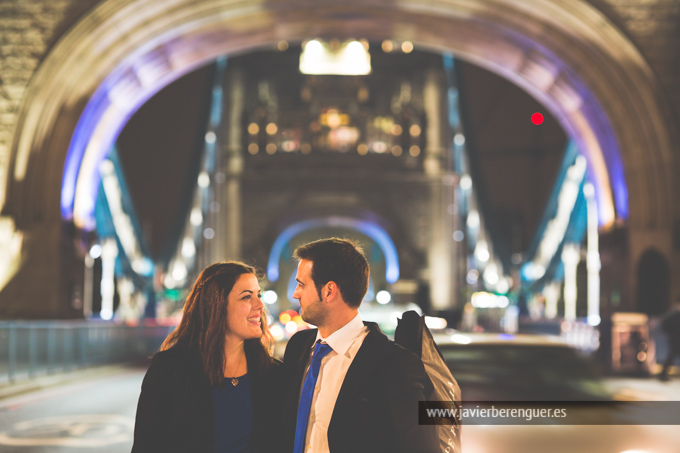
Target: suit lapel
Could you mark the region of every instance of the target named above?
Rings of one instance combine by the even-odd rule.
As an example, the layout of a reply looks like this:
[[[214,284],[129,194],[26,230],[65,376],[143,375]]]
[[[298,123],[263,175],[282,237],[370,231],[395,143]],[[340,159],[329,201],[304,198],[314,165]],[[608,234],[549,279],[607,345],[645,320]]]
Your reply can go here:
[[[375,375],[381,366],[380,353],[380,343],[387,339],[384,335],[374,323],[365,323],[370,329],[359,350],[348,370],[337,398],[330,424],[332,427],[333,421],[343,417],[346,412],[346,409],[353,399],[358,398],[366,399],[369,395],[368,394],[362,395],[368,388],[367,384]]]
[[[303,378],[307,367],[311,358],[312,347],[316,338],[316,330],[314,330],[314,335],[309,335],[309,338],[305,338],[301,343],[301,349],[295,356],[295,362],[292,369],[295,371],[293,375],[292,382],[293,387],[292,392],[295,396],[295,400],[299,401]]]

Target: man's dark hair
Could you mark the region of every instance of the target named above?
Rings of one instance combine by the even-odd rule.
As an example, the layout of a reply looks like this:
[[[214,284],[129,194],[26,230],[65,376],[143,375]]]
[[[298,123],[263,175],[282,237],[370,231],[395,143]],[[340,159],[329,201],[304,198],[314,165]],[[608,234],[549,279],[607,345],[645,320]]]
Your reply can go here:
[[[321,288],[330,281],[336,282],[343,299],[350,307],[355,308],[359,307],[368,289],[369,275],[369,266],[361,248],[357,242],[348,239],[330,238],[315,241],[298,247],[293,254],[294,258],[300,260],[307,260],[312,262],[312,279],[321,299]]]

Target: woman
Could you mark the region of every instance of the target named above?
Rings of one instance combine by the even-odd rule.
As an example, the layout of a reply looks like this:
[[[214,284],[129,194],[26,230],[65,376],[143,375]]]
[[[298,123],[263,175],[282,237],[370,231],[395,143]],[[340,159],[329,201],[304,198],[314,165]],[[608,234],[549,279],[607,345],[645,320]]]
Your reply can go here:
[[[155,452],[269,452],[277,450],[270,443],[273,436],[268,432],[274,426],[280,363],[270,356],[271,337],[268,331],[257,275],[252,267],[239,262],[226,262],[210,265],[198,277],[185,303],[181,322],[162,344],[161,351],[154,356],[143,382],[137,412],[132,453]]]

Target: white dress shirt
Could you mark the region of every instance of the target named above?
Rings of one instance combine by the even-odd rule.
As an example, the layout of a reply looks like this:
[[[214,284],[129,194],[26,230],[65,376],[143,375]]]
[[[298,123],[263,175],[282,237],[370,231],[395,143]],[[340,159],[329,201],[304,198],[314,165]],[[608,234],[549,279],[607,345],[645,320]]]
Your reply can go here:
[[[319,331],[316,339],[328,344],[332,349],[321,361],[320,369],[310,408],[305,445],[306,451],[314,453],[329,453],[329,448],[327,434],[336,401],[346,374],[353,360],[361,346],[369,330],[363,323],[358,313],[351,321],[324,340]]]

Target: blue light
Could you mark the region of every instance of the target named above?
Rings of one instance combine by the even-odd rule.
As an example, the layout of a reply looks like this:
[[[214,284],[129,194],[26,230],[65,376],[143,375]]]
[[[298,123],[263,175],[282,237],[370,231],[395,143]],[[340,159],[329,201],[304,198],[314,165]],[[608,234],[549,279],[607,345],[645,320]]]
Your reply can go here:
[[[353,218],[334,216],[307,220],[291,225],[280,234],[275,241],[270,252],[267,270],[267,277],[272,283],[279,279],[279,264],[284,247],[295,236],[303,232],[321,227],[342,227],[351,229],[362,233],[374,240],[382,250],[386,263],[386,282],[395,283],[399,278],[399,262],[396,247],[388,233],[380,226],[372,222]]]
[[[609,169],[609,173],[611,181],[615,205],[617,216],[623,219],[627,219],[629,216],[628,199],[628,192],[623,168],[620,159],[617,159],[616,162],[611,162]]]
[[[84,159],[86,150],[97,128],[103,120],[106,113],[112,108],[109,92],[111,83],[105,82],[95,93],[84,110],[75,129],[67,154],[62,181],[61,200],[61,211],[63,219],[70,219],[76,216],[87,219],[86,225],[93,226],[95,200],[100,178],[97,165],[108,156],[119,134],[129,119],[156,91],[146,93],[146,96],[138,98],[135,105],[131,105],[118,117],[114,120],[109,122],[108,126],[98,138],[102,141],[101,146],[97,147],[96,165],[90,174],[80,175],[81,165]],[[81,195],[87,196],[87,201],[84,206],[85,212],[74,213],[74,206],[78,181],[81,176],[90,180],[91,193]]]
[[[73,206],[78,175],[86,148],[92,134],[103,113],[110,105],[107,90],[102,86],[95,93],[85,108],[75,129],[67,154],[62,182],[61,199],[61,211],[63,219],[71,219],[73,214]],[[93,201],[97,194],[92,194]],[[98,184],[93,187],[98,187]]]
[[[62,180],[61,195],[60,201],[62,218],[66,220],[75,219],[85,223],[80,226],[91,227],[94,222],[94,209],[97,190],[100,179],[98,164],[107,157],[119,134],[132,115],[150,98],[167,85],[183,75],[183,71],[173,72],[170,77],[163,77],[155,83],[133,90],[130,86],[129,71],[121,67],[113,71],[97,89],[88,102],[77,124],[67,152]],[[219,83],[213,89],[213,102],[210,114],[210,121],[214,126],[220,122],[222,99],[222,91]],[[76,193],[80,177],[89,182],[89,193]],[[81,172],[81,168],[86,152],[95,154],[93,159],[88,160],[92,165]],[[218,75],[226,67],[227,56],[217,58]],[[78,212],[74,212],[76,197],[78,198]],[[87,150],[93,140],[97,140],[91,150]],[[79,197],[83,197],[82,205]],[[140,67],[146,62],[141,61]]]

